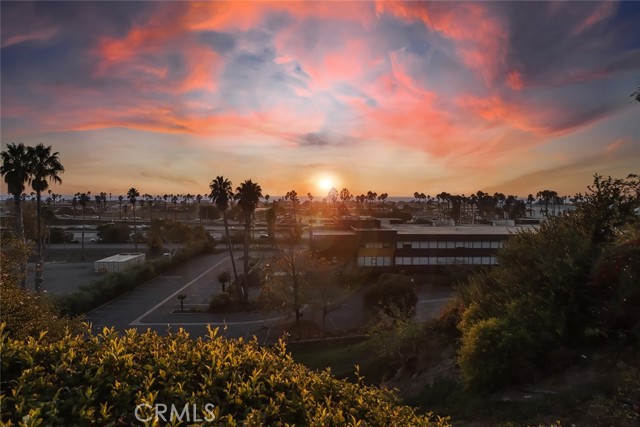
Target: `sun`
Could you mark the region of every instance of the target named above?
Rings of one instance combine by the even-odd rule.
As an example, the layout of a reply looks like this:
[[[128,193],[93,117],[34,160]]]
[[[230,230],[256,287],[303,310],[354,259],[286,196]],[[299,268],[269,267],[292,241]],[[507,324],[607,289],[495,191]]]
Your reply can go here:
[[[324,176],[319,179],[317,184],[319,189],[325,191],[329,191],[334,185],[333,179],[327,176]]]

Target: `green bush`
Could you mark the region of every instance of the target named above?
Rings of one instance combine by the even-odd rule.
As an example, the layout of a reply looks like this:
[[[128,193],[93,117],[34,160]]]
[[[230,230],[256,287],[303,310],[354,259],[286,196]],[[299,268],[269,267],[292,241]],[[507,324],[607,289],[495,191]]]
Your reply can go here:
[[[410,317],[414,312],[418,299],[413,281],[408,276],[397,274],[382,274],[377,281],[363,296],[363,301],[368,311],[373,312],[383,311],[387,316],[398,317],[396,316]]]
[[[213,312],[223,309],[227,308],[232,302],[233,298],[228,292],[226,292],[213,296],[209,304],[209,310]]]
[[[505,319],[492,317],[475,323],[465,333],[460,351],[459,363],[461,370],[463,382],[470,388],[482,390],[491,390],[502,386],[520,382],[529,379],[534,371],[531,362],[531,354],[535,344],[528,332],[509,322]]]
[[[130,239],[130,231],[129,226],[123,223],[119,223],[115,224],[104,224],[97,227],[98,232],[97,234],[103,243],[127,243]]]
[[[99,425],[104,426],[138,425],[134,413],[137,404],[174,404],[179,407],[193,403],[202,408],[207,402],[214,405],[215,421],[197,425],[236,426],[362,426],[377,427],[400,426],[449,426],[448,421],[428,415],[417,415],[414,409],[401,405],[398,397],[391,391],[335,379],[328,371],[318,373],[294,362],[282,343],[271,349],[259,346],[258,341],[227,340],[216,336],[217,330],[210,332],[207,338],[192,339],[183,331],[167,336],[159,336],[154,332],[138,333],[133,329],[120,336],[112,329],[105,329],[97,336],[88,331],[81,335],[66,334],[57,341],[49,343],[36,339],[18,340],[8,337],[2,324],[0,330],[2,343],[1,347],[2,401],[1,420],[3,424],[61,426]]]

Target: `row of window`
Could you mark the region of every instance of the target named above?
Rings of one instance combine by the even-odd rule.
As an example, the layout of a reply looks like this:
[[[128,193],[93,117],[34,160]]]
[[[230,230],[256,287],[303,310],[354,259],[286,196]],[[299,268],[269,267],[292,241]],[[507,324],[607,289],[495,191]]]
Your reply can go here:
[[[452,265],[457,264],[480,265],[494,265],[498,263],[495,257],[395,257],[395,265]],[[358,265],[367,267],[374,266],[392,266],[392,257],[376,257],[362,256],[358,258]]]
[[[498,263],[495,257],[395,257],[396,265],[451,265],[458,264],[481,265],[494,265]]]
[[[362,244],[361,243],[361,247],[370,248],[391,248],[393,243],[389,242],[366,242]]]
[[[364,256],[362,257],[358,257],[358,266],[392,266],[392,257],[374,257]]]
[[[503,245],[503,241],[428,241],[417,241],[407,242],[397,242],[397,249],[454,249],[458,248],[493,249],[501,248]]]

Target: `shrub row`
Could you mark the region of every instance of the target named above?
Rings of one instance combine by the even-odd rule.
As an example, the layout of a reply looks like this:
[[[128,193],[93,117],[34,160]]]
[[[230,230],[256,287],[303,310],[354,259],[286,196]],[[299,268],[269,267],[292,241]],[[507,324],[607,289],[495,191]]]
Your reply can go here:
[[[167,271],[185,263],[189,260],[205,253],[212,253],[213,247],[205,242],[196,242],[178,250],[172,258],[161,258],[149,261],[143,264],[134,266],[122,272],[110,273],[98,280],[81,286],[78,291],[59,297],[56,301],[64,315],[77,315],[85,313],[133,289]]]
[[[4,425],[101,426],[140,425],[135,418],[136,405],[174,404],[180,408],[187,404],[202,409],[209,403],[216,420],[189,425],[244,426],[355,426],[384,427],[390,426],[441,427],[449,426],[448,420],[430,415],[417,415],[414,409],[401,405],[399,398],[391,391],[335,379],[329,371],[316,372],[294,362],[282,342],[272,349],[260,347],[257,341],[228,340],[216,336],[217,330],[210,330],[208,338],[193,340],[183,331],[167,336],[160,336],[153,332],[138,333],[133,329],[122,335],[106,327],[100,335],[67,333],[59,341],[48,343],[32,338],[26,341],[9,338],[0,324],[1,344],[2,402],[1,421]],[[163,425],[157,419],[144,425]],[[149,409],[139,415],[153,417]]]

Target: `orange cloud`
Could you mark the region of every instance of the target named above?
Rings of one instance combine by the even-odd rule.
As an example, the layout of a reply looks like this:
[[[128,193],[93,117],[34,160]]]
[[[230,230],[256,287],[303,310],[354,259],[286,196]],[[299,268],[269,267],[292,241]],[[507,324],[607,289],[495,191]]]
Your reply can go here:
[[[507,81],[507,85],[514,90],[519,91],[523,88],[522,76],[521,75],[518,71],[512,71],[508,73],[506,77]]]

